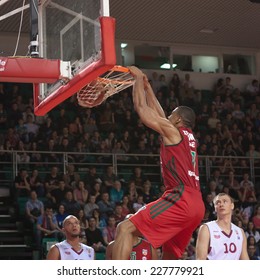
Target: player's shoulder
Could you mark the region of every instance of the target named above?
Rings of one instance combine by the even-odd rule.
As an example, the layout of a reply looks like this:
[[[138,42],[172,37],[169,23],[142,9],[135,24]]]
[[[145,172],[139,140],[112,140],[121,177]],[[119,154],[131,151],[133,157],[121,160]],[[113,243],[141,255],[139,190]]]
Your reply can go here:
[[[209,221],[202,224],[201,227],[203,226],[208,228],[216,225],[216,221],[214,220],[210,221]]]
[[[87,245],[83,243],[80,243],[82,248],[85,250],[89,251],[90,252],[94,252],[94,251],[93,247]]]

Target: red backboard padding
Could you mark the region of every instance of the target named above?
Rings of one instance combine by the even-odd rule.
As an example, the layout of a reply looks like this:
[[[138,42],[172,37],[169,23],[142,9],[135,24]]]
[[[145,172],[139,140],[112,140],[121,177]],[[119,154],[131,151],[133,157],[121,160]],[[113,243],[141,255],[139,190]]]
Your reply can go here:
[[[0,71],[0,82],[10,82],[31,83],[53,83],[60,78],[60,60],[50,60],[38,58],[20,57],[0,57],[0,62],[1,66]]]
[[[115,19],[111,17],[100,17],[101,33],[101,51],[102,55],[100,60],[93,63],[84,69],[66,84],[62,86],[43,100],[39,100],[39,84],[34,84],[34,98],[35,114],[41,116],[45,114],[68,98],[79,91],[83,87],[90,82],[109,70],[116,64],[115,37]]]

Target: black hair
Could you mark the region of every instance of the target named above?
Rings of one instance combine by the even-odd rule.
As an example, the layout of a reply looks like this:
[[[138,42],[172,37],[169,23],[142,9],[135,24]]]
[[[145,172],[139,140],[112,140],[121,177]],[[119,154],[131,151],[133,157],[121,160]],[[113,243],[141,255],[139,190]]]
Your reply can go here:
[[[184,106],[179,106],[177,109],[177,114],[180,116],[185,127],[192,129],[195,125],[195,121],[196,117],[195,113],[190,107]]]

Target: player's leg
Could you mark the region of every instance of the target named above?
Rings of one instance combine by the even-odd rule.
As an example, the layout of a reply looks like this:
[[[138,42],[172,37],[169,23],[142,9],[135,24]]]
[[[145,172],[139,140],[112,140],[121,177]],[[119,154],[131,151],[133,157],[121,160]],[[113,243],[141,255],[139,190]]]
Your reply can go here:
[[[138,235],[140,234],[137,230],[134,224],[129,220],[124,220],[124,221],[118,224],[117,229],[116,236],[113,247],[112,252],[112,259],[115,260],[125,260],[129,259],[130,254],[132,250],[133,244],[133,239],[134,235]]]

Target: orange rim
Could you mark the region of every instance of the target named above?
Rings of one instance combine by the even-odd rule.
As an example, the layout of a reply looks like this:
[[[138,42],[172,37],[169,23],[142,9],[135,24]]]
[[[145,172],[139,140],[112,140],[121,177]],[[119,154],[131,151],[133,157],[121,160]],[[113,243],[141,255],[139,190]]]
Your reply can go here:
[[[130,72],[128,68],[123,66],[116,65],[109,71],[112,71],[125,72],[125,73]]]

